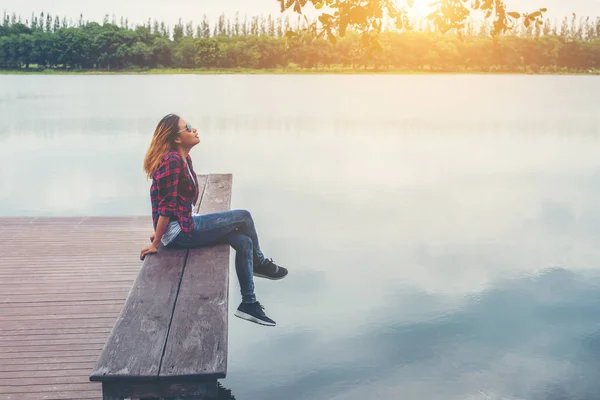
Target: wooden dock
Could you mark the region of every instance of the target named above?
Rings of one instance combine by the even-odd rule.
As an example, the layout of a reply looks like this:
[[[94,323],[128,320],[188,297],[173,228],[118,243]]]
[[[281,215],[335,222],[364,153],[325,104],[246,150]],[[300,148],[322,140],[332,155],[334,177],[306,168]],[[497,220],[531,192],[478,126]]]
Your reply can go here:
[[[140,249],[147,245],[149,236],[153,230],[150,216],[138,217],[16,218],[0,218],[0,400],[77,399],[102,399],[102,383],[90,382],[89,378],[142,265],[139,256]]]
[[[148,242],[148,238],[153,229],[149,216],[108,218],[99,217],[81,218],[0,218],[0,400],[57,399],[102,399],[101,384],[89,382],[89,375],[111,330],[142,264],[138,253]]]

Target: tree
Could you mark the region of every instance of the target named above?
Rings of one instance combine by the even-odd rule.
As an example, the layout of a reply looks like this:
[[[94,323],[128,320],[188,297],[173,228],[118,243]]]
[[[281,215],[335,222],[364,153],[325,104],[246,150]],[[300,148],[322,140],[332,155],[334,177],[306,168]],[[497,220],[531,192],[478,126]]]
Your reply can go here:
[[[185,27],[185,37],[193,37],[194,35],[193,23],[191,21],[187,23]]]
[[[206,39],[210,38],[210,24],[206,15],[203,15],[203,19],[201,25],[202,34],[201,37]]]
[[[195,60],[196,65],[200,67],[206,68],[215,67],[220,54],[219,46],[215,39],[210,38],[206,39],[198,39],[195,44],[196,55]]]
[[[173,31],[173,39],[175,42],[179,42],[184,36],[184,27],[180,18],[177,24],[174,26]]]
[[[377,36],[382,30],[382,19],[387,18],[394,20],[397,28],[401,30],[408,22],[408,14],[407,9],[413,6],[414,0],[405,0],[401,1],[408,7],[400,7],[395,0],[279,0],[282,12],[292,9],[300,15],[309,4],[318,10],[325,9],[318,18],[318,22],[311,23],[308,28],[314,34],[326,36],[334,42],[336,36],[344,36],[348,29],[355,29],[362,33],[365,38]],[[445,33],[449,31],[462,29],[471,12],[478,11],[483,13],[486,19],[492,22],[492,36],[500,35],[509,29],[515,21],[521,19],[526,27],[540,20],[547,8],[542,8],[531,13],[521,13],[507,10],[504,0],[440,0],[435,2],[433,10],[428,17],[440,32]]]

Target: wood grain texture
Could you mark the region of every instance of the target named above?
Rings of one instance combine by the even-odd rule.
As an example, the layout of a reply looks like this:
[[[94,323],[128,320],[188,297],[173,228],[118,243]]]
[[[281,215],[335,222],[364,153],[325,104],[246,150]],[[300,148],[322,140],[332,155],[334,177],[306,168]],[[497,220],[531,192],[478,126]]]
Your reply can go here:
[[[139,250],[147,243],[152,228],[150,216],[138,217],[0,218],[0,272],[0,400],[77,399],[101,399],[101,384],[89,382],[89,374],[108,335],[117,318],[131,286],[140,270]],[[72,290],[78,286],[84,290]]]
[[[113,329],[90,377],[92,381],[135,377],[143,379],[155,378],[158,374],[161,360],[174,305],[187,254],[186,250],[175,250],[161,247],[158,253],[150,255],[144,260],[143,266],[133,286],[121,313]]]
[[[227,366],[229,265],[230,245],[219,245],[189,250],[179,295],[177,300],[160,374],[160,378],[195,377],[211,377],[215,379],[225,378]],[[199,210],[201,214],[225,211],[230,208],[232,183],[232,175],[210,175],[206,188],[206,194]]]

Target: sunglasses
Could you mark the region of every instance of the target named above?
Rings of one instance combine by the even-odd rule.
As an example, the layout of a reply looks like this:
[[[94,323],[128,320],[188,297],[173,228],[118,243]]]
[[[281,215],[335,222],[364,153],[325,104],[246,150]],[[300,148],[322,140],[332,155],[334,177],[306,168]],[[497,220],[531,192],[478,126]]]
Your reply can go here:
[[[192,132],[192,125],[188,123],[185,128],[177,132],[179,133],[183,132],[185,130],[189,131],[187,132]]]

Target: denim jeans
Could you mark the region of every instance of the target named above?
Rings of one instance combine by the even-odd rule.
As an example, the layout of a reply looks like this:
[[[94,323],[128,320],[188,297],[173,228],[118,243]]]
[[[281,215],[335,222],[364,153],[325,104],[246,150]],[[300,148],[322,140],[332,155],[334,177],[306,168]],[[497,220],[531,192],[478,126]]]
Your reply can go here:
[[[190,233],[180,232],[167,247],[172,248],[189,248],[220,244],[230,244],[236,252],[235,265],[243,302],[252,303],[257,300],[254,292],[253,269],[254,258],[261,264],[264,260],[264,256],[260,249],[257,234],[251,214],[245,210],[233,210],[223,212],[193,216],[194,228]]]

